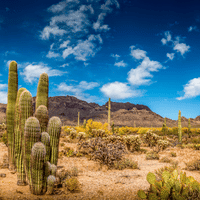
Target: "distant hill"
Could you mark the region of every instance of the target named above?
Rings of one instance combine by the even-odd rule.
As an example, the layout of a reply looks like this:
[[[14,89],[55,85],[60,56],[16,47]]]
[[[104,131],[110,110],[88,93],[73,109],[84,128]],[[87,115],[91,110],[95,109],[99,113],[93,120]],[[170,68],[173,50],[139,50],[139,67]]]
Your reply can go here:
[[[49,97],[49,117],[56,116],[60,117],[61,121],[62,121],[63,125],[77,125],[78,112],[80,112],[80,123],[82,124],[84,120],[92,119],[99,122],[103,123],[107,122],[107,111],[106,107],[108,104],[108,102],[104,105],[101,106],[95,103],[88,103],[75,97],[71,96],[57,96],[53,97]],[[148,107],[144,105],[134,104],[128,102],[124,103],[113,102],[111,101],[111,123],[114,122],[115,126],[132,126],[133,128],[135,122],[136,127],[140,126],[141,127],[162,127],[164,120],[164,118],[159,115],[155,113]],[[6,115],[6,104],[0,104],[0,124]],[[172,120],[166,117],[166,123],[168,127],[178,127],[178,120]],[[200,116],[198,116],[194,119],[191,118],[191,127],[200,127]],[[182,116],[182,127],[188,127],[188,119]],[[33,108],[35,108],[35,101],[36,97],[33,97]],[[178,112],[177,117],[178,119]]]

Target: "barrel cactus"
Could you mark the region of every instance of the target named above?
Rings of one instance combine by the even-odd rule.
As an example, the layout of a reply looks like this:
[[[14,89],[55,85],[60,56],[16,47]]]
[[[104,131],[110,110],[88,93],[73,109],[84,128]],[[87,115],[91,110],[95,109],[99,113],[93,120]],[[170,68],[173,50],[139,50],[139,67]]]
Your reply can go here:
[[[43,105],[40,105],[35,112],[34,116],[39,120],[41,129],[41,132],[46,132],[47,130],[48,121],[49,119],[47,107]]]
[[[15,110],[15,121],[14,119],[15,124],[14,128],[15,140],[15,164],[17,171],[17,185],[26,185],[26,178],[25,171],[22,169],[23,165],[21,164],[22,156],[21,136],[20,127],[20,115],[19,102],[20,96],[22,93],[22,92],[26,90],[25,88],[21,88],[18,90],[16,103]]]
[[[54,187],[56,180],[55,176],[51,175],[47,178],[47,193],[45,194],[52,194],[53,192]]]
[[[14,141],[15,143],[14,136],[14,123],[15,105],[17,96],[18,86],[18,77],[17,68],[17,64],[15,61],[11,61],[9,67],[8,89],[7,103],[6,116],[7,123],[6,121],[7,129],[8,147],[8,152],[9,166],[9,170],[15,170],[15,165],[14,146]]]
[[[39,121],[37,118],[33,117],[29,117],[26,121],[25,125],[24,134],[25,145],[24,150],[25,148],[24,155],[24,160],[25,170],[29,185],[30,183],[31,185],[30,181],[31,181],[30,175],[31,176],[30,168],[30,164],[31,150],[34,144],[37,142],[41,141],[41,131]],[[45,155],[46,157],[46,152]]]
[[[37,108],[41,105],[45,105],[47,108],[48,110],[48,89],[49,83],[48,74],[44,72],[44,73],[41,74],[39,80],[38,86],[37,88],[36,103],[35,110],[37,110]]]
[[[59,117],[54,117],[56,116],[52,117],[51,117],[48,124],[47,132],[49,133],[50,137],[51,156],[50,160],[51,164],[53,164],[57,165],[58,158],[59,146],[59,141],[61,130],[61,121]]]
[[[31,174],[30,189],[32,194],[39,195],[43,194],[44,184],[44,172],[45,174],[44,167],[44,161],[46,154],[46,150],[44,144],[41,142],[36,142],[33,146],[31,151],[30,168]]]

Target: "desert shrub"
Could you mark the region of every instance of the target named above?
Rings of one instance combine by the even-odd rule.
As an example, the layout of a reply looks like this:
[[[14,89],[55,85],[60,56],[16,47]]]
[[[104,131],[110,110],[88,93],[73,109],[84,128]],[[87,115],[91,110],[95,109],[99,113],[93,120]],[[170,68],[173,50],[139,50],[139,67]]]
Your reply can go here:
[[[139,129],[140,128],[136,128],[130,127],[124,126],[126,127],[122,127],[118,129],[118,133],[121,135],[128,135],[133,134],[137,134],[137,133]]]
[[[192,143],[198,144],[199,142],[200,144],[200,138],[198,137],[193,138],[191,139]]]
[[[77,178],[75,177],[71,177],[73,178],[65,179],[65,183],[64,181],[65,185],[66,188],[67,186],[67,189],[71,192],[79,191],[80,189],[80,184]]]
[[[70,133],[69,137],[71,138],[69,139],[75,139],[77,137],[77,133],[76,130],[71,130]]]
[[[3,135],[1,139],[1,140],[8,148],[8,142],[7,135],[7,131],[4,131]]]
[[[200,160],[197,159],[193,161],[186,163],[185,161],[186,167],[185,169],[190,171],[199,170],[200,170]]]
[[[100,162],[100,164],[104,164],[108,166],[109,168],[113,167],[114,163],[114,161],[118,161],[122,159],[122,155],[123,153],[127,153],[125,149],[125,145],[120,142],[118,143],[113,144],[99,137],[95,138],[93,138],[87,141],[86,141],[79,143],[78,144],[78,148],[81,153],[84,152],[82,153],[88,154],[90,159],[96,160]],[[83,148],[83,152],[82,150]]]
[[[65,144],[64,143],[60,143],[60,146],[64,146]]]
[[[158,153],[154,152],[155,151],[151,151],[147,153],[146,156],[146,160],[159,160],[159,156]]]
[[[174,152],[170,152],[172,157],[177,157],[176,153]]]
[[[138,162],[132,161],[127,158],[125,159],[124,159],[120,161],[114,161],[114,165],[113,168],[120,170],[122,170],[126,168],[135,169],[139,169],[138,164]]]
[[[160,160],[158,161],[161,162],[170,163],[172,160],[167,157],[164,157]]]
[[[79,126],[75,127],[75,129],[77,133],[81,132],[85,132],[86,130],[87,129],[80,126],[78,127]]]
[[[172,130],[172,134],[174,135],[178,135],[178,127],[173,127]]]

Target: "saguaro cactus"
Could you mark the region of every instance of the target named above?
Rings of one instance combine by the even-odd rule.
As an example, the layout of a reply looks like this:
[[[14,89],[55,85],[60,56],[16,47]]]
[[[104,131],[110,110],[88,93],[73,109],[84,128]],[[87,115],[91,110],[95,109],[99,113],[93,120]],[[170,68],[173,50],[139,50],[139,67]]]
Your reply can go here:
[[[29,185],[31,185],[30,180],[31,182],[30,162],[31,152],[32,148],[35,143],[40,141],[41,139],[41,131],[39,121],[37,118],[33,117],[30,117],[26,120],[24,132],[25,147],[24,162],[25,170]],[[46,153],[45,154],[46,156]]]
[[[191,136],[191,130],[190,117],[188,120],[188,133],[190,139]]]
[[[43,181],[44,185],[43,192],[44,194],[47,190],[47,179],[50,174],[51,176],[51,165],[49,161],[45,161],[47,162],[44,161],[44,165],[45,169],[44,176],[44,183]],[[46,152],[47,154],[47,149]]]
[[[26,178],[25,171],[22,170],[21,159],[22,155],[22,151],[21,140],[22,139],[20,129],[20,111],[19,104],[20,96],[22,93],[22,92],[26,90],[25,88],[21,88],[18,90],[16,103],[15,110],[15,124],[14,128],[15,138],[15,164],[17,171],[17,185],[26,185]]]
[[[46,154],[46,150],[44,144],[41,142],[36,142],[33,146],[31,152],[31,160],[30,164],[31,178],[31,183],[30,187],[31,193],[36,194],[34,195],[39,195],[43,194],[44,184],[44,172],[45,174],[44,167],[44,161]]]
[[[11,61],[9,67],[8,89],[7,103],[6,116],[7,123],[6,121],[7,130],[8,146],[8,152],[9,166],[9,170],[15,170],[15,165],[14,146],[14,123],[15,105],[17,96],[18,86],[18,77],[17,68],[17,64],[15,61]]]
[[[45,194],[52,194],[53,192],[54,187],[56,180],[55,176],[51,175],[49,177],[48,175],[47,182],[47,193]]]
[[[55,117],[51,117],[48,124],[47,131],[48,132],[50,136],[50,140],[51,154],[50,163],[53,164],[57,165],[58,158],[59,146],[59,141],[61,130],[61,122],[60,118],[53,116]]]
[[[181,112],[179,109],[178,122],[178,138],[179,144],[182,144],[182,132],[181,127],[182,129],[181,124]]]
[[[109,97],[108,106],[105,107],[108,109],[108,130],[112,129],[111,128],[110,119],[111,121],[111,102]]]
[[[41,130],[41,132],[46,132],[47,130],[48,121],[49,119],[47,107],[43,105],[40,105],[35,112],[34,116],[38,119],[40,124]]]
[[[49,88],[48,90],[49,83],[48,74],[44,72],[44,73],[41,74],[39,80],[38,86],[37,88],[36,103],[35,110],[37,110],[37,108],[41,105],[45,105],[47,108],[48,110],[48,94]]]
[[[78,128],[79,126],[79,122],[80,116],[80,112],[78,112]]]

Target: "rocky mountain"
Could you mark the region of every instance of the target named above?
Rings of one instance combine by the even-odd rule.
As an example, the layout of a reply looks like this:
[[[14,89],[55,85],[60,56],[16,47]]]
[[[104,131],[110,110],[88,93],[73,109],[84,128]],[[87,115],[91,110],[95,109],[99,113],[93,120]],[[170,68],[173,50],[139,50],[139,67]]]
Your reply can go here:
[[[77,125],[78,112],[80,112],[80,124],[82,124],[84,120],[92,119],[99,122],[103,123],[107,122],[107,111],[106,107],[108,104],[108,102],[104,105],[101,106],[95,103],[87,103],[86,101],[80,100],[75,97],[71,96],[57,96],[53,97],[49,97],[49,117],[56,116],[60,117],[61,121],[62,121],[63,125]],[[128,103],[111,102],[111,123],[114,122],[115,126],[120,126],[118,127],[124,126],[139,127],[162,127],[164,121],[163,117],[155,113],[148,107],[144,105],[134,104],[127,102]],[[0,123],[5,120],[6,112],[6,104],[0,104]],[[178,120],[172,120],[166,117],[166,123],[168,127],[178,127]],[[191,127],[200,127],[200,116],[198,116],[194,119],[191,118]],[[188,119],[182,116],[182,127],[188,127]],[[35,108],[35,101],[36,97],[33,97],[33,108]],[[178,119],[178,112],[177,117]]]

